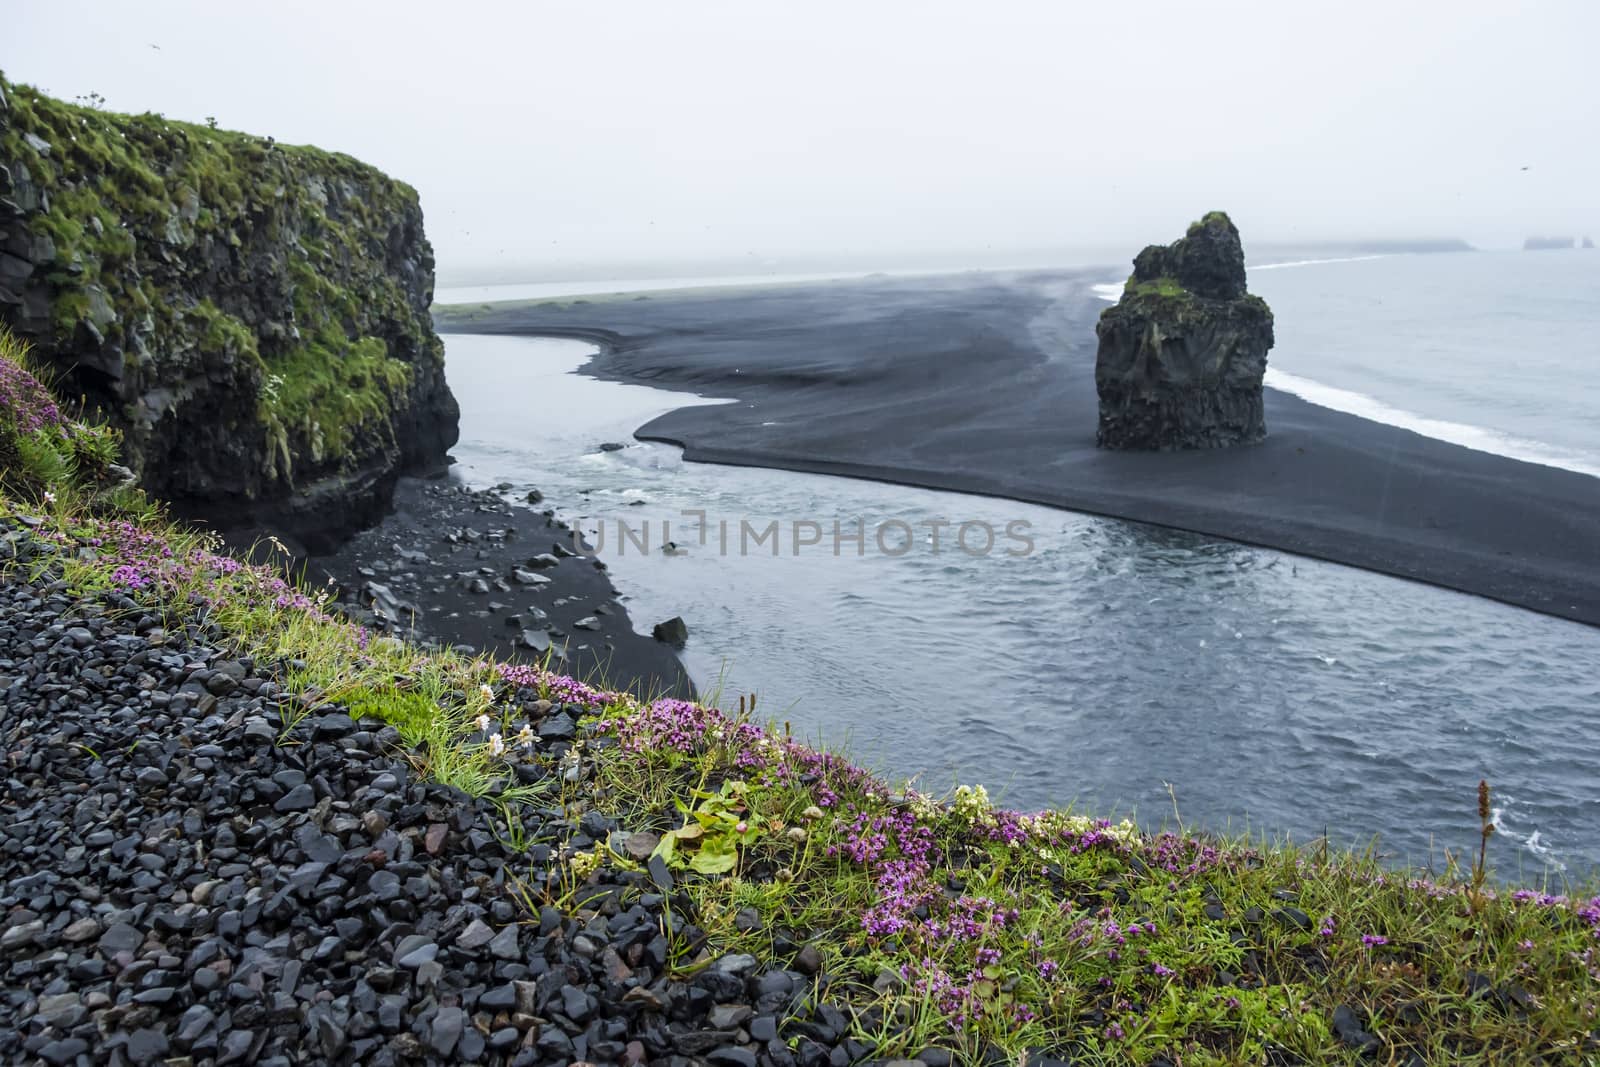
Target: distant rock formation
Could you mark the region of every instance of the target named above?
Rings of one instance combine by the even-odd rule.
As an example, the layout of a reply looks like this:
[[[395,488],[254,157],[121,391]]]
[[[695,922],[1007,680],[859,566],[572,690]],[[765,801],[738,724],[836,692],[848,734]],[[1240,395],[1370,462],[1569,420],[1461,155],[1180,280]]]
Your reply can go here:
[[[1595,248],[1594,240],[1586,235],[1582,240],[1581,248],[1586,249],[1591,249]]]
[[[1571,249],[1577,246],[1577,240],[1572,237],[1540,237],[1536,236],[1525,239],[1523,250],[1546,250]]]
[[[1274,343],[1272,312],[1263,300],[1246,292],[1245,258],[1237,229],[1225,213],[1214,211],[1190,226],[1185,237],[1169,246],[1147,246],[1134,260],[1134,271],[1119,302],[1103,312],[1096,328],[1099,342],[1096,370],[1099,411],[1097,443],[1107,449],[1163,451],[1222,447],[1259,442],[1265,435],[1262,389],[1267,353]]]

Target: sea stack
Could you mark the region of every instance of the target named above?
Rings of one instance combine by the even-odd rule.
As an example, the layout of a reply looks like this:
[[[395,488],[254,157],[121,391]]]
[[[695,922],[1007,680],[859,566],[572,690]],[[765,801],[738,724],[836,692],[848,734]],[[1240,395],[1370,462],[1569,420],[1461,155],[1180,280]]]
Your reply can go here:
[[[1224,212],[1212,212],[1190,226],[1185,237],[1168,246],[1147,246],[1134,260],[1134,271],[1119,302],[1103,312],[1097,326],[1096,384],[1099,398],[1098,446],[1110,449],[1160,451],[1212,448],[1259,442],[1265,435],[1262,389],[1267,353],[1274,343],[1273,316],[1263,299],[1246,292],[1245,258],[1238,231]]]

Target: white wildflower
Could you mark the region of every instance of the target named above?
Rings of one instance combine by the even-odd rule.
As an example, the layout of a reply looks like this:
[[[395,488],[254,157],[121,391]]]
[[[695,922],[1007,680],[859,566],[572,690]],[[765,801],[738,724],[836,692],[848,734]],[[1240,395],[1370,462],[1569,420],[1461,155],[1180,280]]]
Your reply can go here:
[[[488,742],[491,755],[498,756],[502,755],[505,751],[506,746],[503,739],[499,733],[491,734]]]
[[[481,714],[475,719],[479,732],[488,732],[491,721],[489,714]]]

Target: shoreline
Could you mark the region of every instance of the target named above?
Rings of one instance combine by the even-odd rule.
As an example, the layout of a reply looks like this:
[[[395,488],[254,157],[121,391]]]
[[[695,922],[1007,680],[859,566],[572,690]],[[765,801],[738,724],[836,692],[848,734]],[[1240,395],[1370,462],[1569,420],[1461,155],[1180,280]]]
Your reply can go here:
[[[887,279],[853,284],[586,304],[548,302],[435,313],[440,331],[536,335],[584,339],[602,349],[582,370],[594,377],[736,398],[735,406],[676,409],[637,428],[636,439],[677,444],[687,460],[828,474],[996,497],[1200,533],[1436,585],[1593,626],[1600,625],[1600,497],[1590,476],[1485,453],[1312,404],[1279,390],[1267,390],[1268,440],[1249,449],[1163,454],[1108,453],[1094,448],[1093,319],[1106,304],[1093,290],[1099,272],[1027,272],[993,279]]]
[[[405,477],[397,484],[389,513],[378,523],[348,538],[331,554],[312,556],[305,566],[310,587],[337,589],[336,607],[357,624],[417,643],[440,642],[468,655],[488,653],[503,661],[542,664],[549,653],[551,667],[585,680],[603,678],[608,687],[646,697],[666,695],[694,700],[696,689],[672,647],[634,630],[625,603],[600,562],[577,533],[548,512],[508,500],[501,489],[474,489],[448,475],[432,479]]]

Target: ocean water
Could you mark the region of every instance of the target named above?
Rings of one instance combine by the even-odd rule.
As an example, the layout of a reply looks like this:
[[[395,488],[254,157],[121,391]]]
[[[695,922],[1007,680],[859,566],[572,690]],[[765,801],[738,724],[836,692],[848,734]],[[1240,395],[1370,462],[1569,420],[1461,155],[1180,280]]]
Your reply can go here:
[[[1490,850],[1501,876],[1522,881],[1588,876],[1600,869],[1600,631],[1460,594],[1259,548],[1011,502],[802,474],[684,463],[675,447],[630,441],[638,424],[695,398],[574,374],[591,349],[575,341],[455,335],[446,337],[448,377],[463,407],[460,475],[474,482],[538,486],[563,515],[603,540],[602,551],[640,629],[681,614],[692,630],[685,660],[703,691],[759,694],[762,712],[893,776],[935,791],[979,781],[1014,807],[1062,806],[1170,825],[1175,805],[1185,825],[1370,846],[1393,861],[1435,866],[1476,842],[1475,784],[1490,779],[1499,828]],[[1594,344],[1600,260],[1553,252],[1546,263],[1488,254],[1366,258],[1253,270],[1252,283],[1279,315],[1273,369],[1307,398],[1470,435],[1472,446],[1600,469]],[[992,550],[970,553],[952,542],[959,525],[998,532]],[[1005,532],[1023,529],[1031,551]],[[847,538],[861,523],[865,545]]]
[[[1600,252],[1574,250],[1532,253],[1494,252],[1394,256],[1284,268],[1254,268],[1249,281],[1276,312],[1277,345],[1270,356],[1270,383],[1308,399],[1472,447],[1600,476]]]

